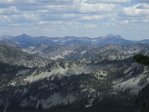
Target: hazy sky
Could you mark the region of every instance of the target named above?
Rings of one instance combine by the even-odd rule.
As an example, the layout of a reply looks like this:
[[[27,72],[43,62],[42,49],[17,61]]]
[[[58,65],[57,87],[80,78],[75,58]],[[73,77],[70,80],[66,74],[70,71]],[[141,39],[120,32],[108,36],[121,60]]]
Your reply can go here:
[[[32,36],[45,36],[54,37],[59,36],[57,37],[68,36],[82,36],[93,37],[104,36],[110,34],[120,35],[124,38],[134,40],[149,39],[149,0],[0,0],[0,35],[10,35],[14,36],[19,35],[25,33]]]

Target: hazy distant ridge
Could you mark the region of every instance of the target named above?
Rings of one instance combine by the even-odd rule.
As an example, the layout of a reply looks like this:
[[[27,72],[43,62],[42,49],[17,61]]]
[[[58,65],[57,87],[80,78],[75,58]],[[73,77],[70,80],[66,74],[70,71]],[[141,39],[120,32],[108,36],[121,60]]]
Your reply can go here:
[[[146,40],[137,41],[127,40],[118,35],[108,34],[110,35],[105,36],[101,36],[93,38],[85,37],[76,37],[72,36],[60,37],[48,37],[44,36],[34,37],[24,34],[17,36],[8,36],[6,35],[0,36],[0,40],[3,41],[12,41],[16,42],[22,46],[36,46],[40,44],[53,45],[72,45],[77,44],[84,45],[101,46],[103,46],[107,44],[114,44],[127,45],[135,43],[149,43],[149,40],[145,39]]]

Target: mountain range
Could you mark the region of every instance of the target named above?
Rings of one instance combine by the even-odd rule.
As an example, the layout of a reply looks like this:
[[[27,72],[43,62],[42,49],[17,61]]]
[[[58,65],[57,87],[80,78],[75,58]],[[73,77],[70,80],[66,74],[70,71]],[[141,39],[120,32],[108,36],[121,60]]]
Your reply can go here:
[[[117,35],[110,34],[106,36],[101,36],[93,38],[85,37],[76,37],[72,36],[60,37],[50,37],[42,36],[36,37],[32,37],[28,35],[24,34],[17,36],[8,36],[6,35],[0,36],[0,40],[3,41],[13,41],[19,44],[20,45],[25,47],[26,46],[36,46],[40,44],[53,45],[61,45],[65,46],[65,45],[69,46],[70,45],[75,45],[77,44],[81,45],[98,46],[103,46],[107,44],[114,44],[127,45],[135,43],[149,43],[149,40],[145,39],[147,40],[135,41],[127,40],[122,38],[121,36]]]
[[[134,59],[134,55],[141,54],[149,57],[149,45],[143,41],[130,41],[123,39],[120,36],[108,35],[104,37],[93,38],[83,37],[65,37],[61,38],[59,37],[55,38],[41,37],[31,37],[24,34],[16,37],[8,36],[0,36],[0,43],[0,111],[7,112],[70,112],[133,112],[139,112],[143,108],[149,109],[148,87],[149,83],[149,66],[138,62]],[[147,104],[144,108],[142,105],[143,101]],[[99,43],[104,42],[106,43]]]

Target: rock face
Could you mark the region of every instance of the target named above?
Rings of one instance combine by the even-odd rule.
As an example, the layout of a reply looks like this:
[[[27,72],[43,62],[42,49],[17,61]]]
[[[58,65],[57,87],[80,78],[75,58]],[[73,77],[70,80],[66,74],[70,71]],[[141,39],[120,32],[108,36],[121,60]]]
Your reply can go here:
[[[43,44],[33,47],[23,48],[26,52],[38,55],[38,56],[28,54],[4,44],[0,44],[0,110],[16,110],[30,109],[28,110],[37,109],[45,109],[54,108],[55,106],[66,105],[72,106],[73,108],[79,106],[79,107],[83,105],[83,108],[88,108],[95,109],[97,108],[102,111],[108,111],[106,107],[103,108],[104,105],[108,106],[111,109],[123,112],[128,112],[127,109],[133,111],[129,109],[133,107],[134,102],[134,98],[137,94],[141,95],[141,91],[148,90],[146,89],[149,82],[148,78],[149,74],[149,67],[142,65],[138,63],[133,60],[132,56],[139,53],[148,54],[149,45],[143,44],[135,44],[126,46],[116,45],[107,45],[103,47],[97,47],[77,45],[69,46],[48,46]],[[53,61],[44,58],[38,57],[41,53],[41,56],[49,58],[52,53],[53,57],[59,55],[63,55],[64,59],[63,60]],[[64,60],[68,58],[69,56],[69,60]],[[113,102],[109,104],[110,100]],[[56,55],[53,54],[57,52]],[[70,58],[72,55],[72,59]]]
[[[24,52],[28,52],[26,53],[32,54],[45,58],[53,60],[71,60],[79,58],[85,58],[101,54],[107,56],[111,56],[112,54],[111,53],[119,52],[123,52],[124,53],[120,55],[122,55],[127,56],[125,57],[131,56],[140,52],[141,53],[142,51],[142,54],[147,53],[148,49],[149,51],[149,45],[147,44],[134,44],[125,46],[119,45],[117,45],[109,44],[103,47],[87,46],[83,45],[79,45],[63,46],[48,46],[44,44],[41,44],[35,47],[31,46],[20,49]],[[118,54],[116,58],[119,57],[119,54]],[[145,54],[147,55],[149,54]],[[102,57],[104,57],[103,55]],[[111,55],[108,55],[109,54]]]
[[[41,44],[35,47],[32,47],[22,48],[22,51],[32,54],[42,57],[53,60],[64,60],[68,59],[69,60],[77,58],[86,57],[92,56],[93,55],[97,53],[94,53],[98,50],[96,48],[98,47],[88,46],[80,45],[64,46],[48,46],[44,44]]]
[[[0,61],[6,63],[14,65],[16,65],[30,67],[40,67],[44,66],[50,62],[50,60],[39,57],[38,56],[30,55],[21,51],[6,45],[2,43],[0,43]]]

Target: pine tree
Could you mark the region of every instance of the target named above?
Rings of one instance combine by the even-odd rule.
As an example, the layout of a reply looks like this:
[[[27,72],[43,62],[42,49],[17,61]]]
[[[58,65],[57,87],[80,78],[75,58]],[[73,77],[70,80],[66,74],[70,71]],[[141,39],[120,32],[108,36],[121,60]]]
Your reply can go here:
[[[147,107],[147,102],[144,100],[143,99],[142,105],[140,111],[141,112],[148,112]]]

